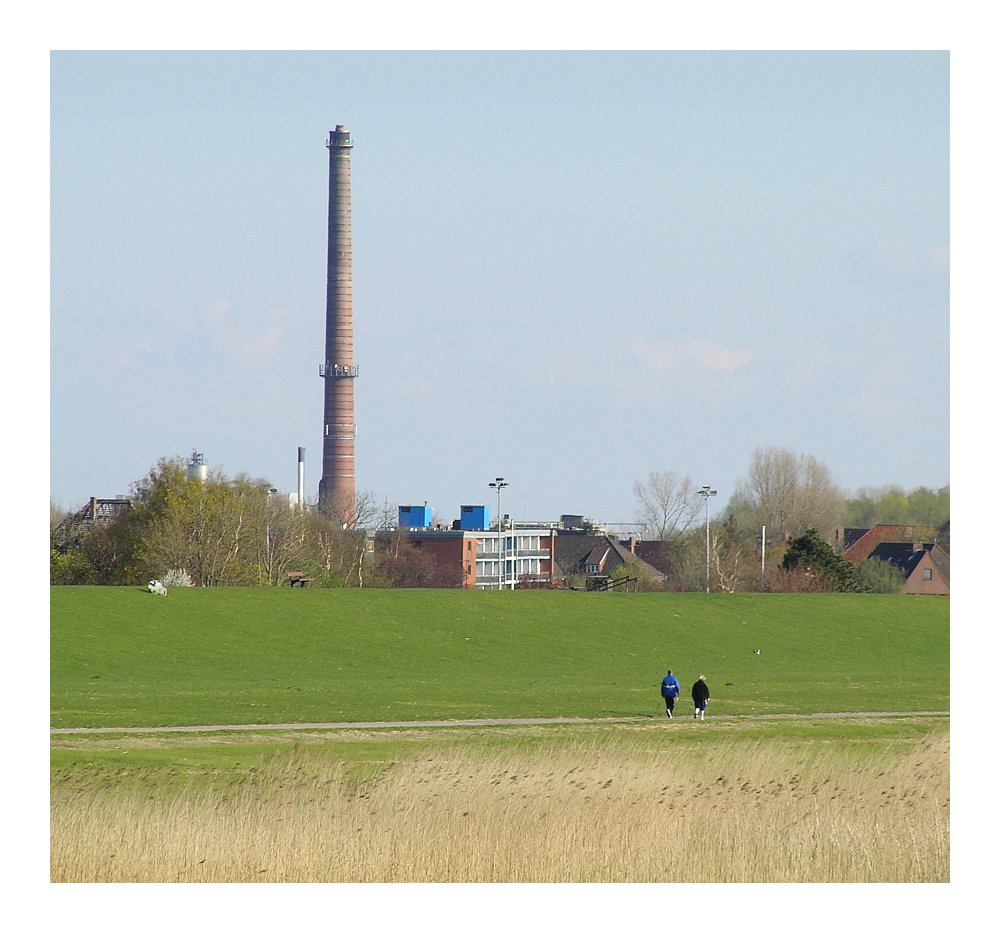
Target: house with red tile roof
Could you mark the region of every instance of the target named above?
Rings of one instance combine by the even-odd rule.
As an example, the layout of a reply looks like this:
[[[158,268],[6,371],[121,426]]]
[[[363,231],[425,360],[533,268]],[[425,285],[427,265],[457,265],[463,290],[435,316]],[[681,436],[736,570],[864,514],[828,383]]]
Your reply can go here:
[[[841,555],[843,559],[855,564],[874,556],[877,549],[883,545],[910,545],[910,554],[915,549],[936,541],[938,533],[938,526],[902,525],[881,524],[868,529],[844,529],[843,535],[844,549]]]
[[[884,560],[901,568],[905,578],[902,593],[929,595],[950,595],[950,558],[948,552],[937,540],[939,529],[935,526],[895,525],[877,525],[869,529],[844,529],[843,536],[844,548],[841,557],[857,566],[866,560]]]

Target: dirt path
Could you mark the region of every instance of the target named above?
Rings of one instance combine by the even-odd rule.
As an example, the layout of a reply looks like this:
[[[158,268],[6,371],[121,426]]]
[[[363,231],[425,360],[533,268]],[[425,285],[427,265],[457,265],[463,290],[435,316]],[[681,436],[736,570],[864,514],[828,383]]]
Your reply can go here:
[[[667,722],[662,716],[641,716],[612,718],[533,718],[366,722],[288,723],[127,727],[94,727],[50,728],[50,735],[83,734],[133,734],[195,732],[276,731],[346,730],[355,729],[367,730],[378,729],[504,726],[514,725],[601,724]],[[788,720],[884,718],[949,717],[949,711],[877,712],[856,712],[825,712],[805,714],[752,714],[737,716],[709,716],[705,721]],[[676,721],[690,721],[691,717],[677,715]]]

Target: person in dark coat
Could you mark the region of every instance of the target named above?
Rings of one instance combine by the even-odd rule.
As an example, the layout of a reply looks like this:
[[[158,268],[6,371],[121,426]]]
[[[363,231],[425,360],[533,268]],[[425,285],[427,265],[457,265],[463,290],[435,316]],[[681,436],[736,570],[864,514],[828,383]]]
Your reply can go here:
[[[667,674],[663,679],[661,686],[661,695],[665,701],[667,718],[673,718],[673,713],[675,705],[675,701],[680,692],[680,685],[678,680],[668,668]]]
[[[694,718],[704,720],[707,705],[710,695],[709,688],[705,679],[704,675],[699,675],[699,679],[694,682],[692,689],[692,697],[694,705]]]

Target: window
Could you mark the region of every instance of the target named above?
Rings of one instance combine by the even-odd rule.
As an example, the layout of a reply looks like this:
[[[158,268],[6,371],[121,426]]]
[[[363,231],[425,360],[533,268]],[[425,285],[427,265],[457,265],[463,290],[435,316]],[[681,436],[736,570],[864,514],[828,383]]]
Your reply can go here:
[[[928,581],[932,580],[932,571],[929,567],[923,570],[923,580]]]

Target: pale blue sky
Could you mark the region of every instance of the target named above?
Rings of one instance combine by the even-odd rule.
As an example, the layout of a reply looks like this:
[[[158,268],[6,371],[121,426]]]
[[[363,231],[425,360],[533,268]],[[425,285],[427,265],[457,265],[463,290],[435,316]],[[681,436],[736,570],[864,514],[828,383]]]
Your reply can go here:
[[[161,457],[203,452],[211,467],[265,477],[282,490],[295,491],[297,446],[306,446],[306,494],[315,497],[321,461],[327,178],[326,133],[340,123],[352,132],[359,487],[392,504],[431,504],[447,520],[464,504],[496,504],[487,483],[498,474],[509,480],[503,507],[517,518],[553,518],[570,511],[609,521],[634,521],[633,481],[667,469],[719,489],[721,508],[747,470],[754,447],[776,445],[818,457],[847,491],[890,483],[936,487],[949,484],[949,59],[946,52],[751,53],[122,53],[54,53],[51,76],[51,496],[63,507],[125,492]]]

